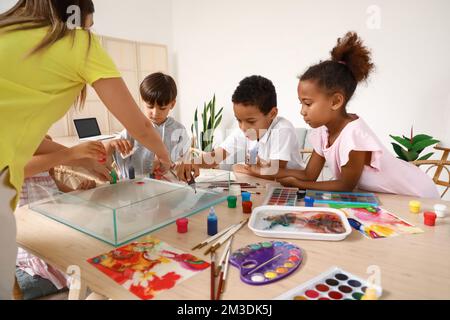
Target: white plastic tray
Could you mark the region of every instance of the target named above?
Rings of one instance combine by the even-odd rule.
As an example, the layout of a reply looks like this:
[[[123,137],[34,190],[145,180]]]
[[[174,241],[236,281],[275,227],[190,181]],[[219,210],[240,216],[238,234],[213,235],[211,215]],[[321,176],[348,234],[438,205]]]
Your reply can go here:
[[[301,207],[279,206],[262,206],[254,208],[248,226],[255,234],[262,237],[275,238],[298,239],[316,240],[335,241],[339,241],[345,239],[352,231],[351,227],[345,215],[342,211],[336,209],[321,207]],[[333,213],[339,217],[346,232],[340,233],[323,233],[311,231],[303,231],[294,225],[287,227],[279,225],[269,231],[268,228],[271,223],[263,220],[269,213],[272,215],[281,215],[290,212],[302,212]]]

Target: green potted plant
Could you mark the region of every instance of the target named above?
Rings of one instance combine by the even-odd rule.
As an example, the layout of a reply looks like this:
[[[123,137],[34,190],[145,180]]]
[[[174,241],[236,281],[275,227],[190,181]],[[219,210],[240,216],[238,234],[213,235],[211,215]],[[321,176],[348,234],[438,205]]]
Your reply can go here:
[[[201,113],[201,129],[199,125],[198,111],[197,107],[194,114],[194,121],[191,126],[192,138],[192,147],[199,151],[209,152],[213,150],[214,134],[215,131],[221,122],[222,116],[223,107],[216,113],[216,99],[215,94],[212,99],[208,103],[204,103],[203,109]]]
[[[399,159],[409,162],[419,160],[427,160],[435,153],[431,152],[426,154],[420,157],[420,154],[428,147],[434,145],[440,141],[428,135],[424,134],[413,135],[413,128],[411,128],[410,139],[403,135],[402,137],[390,135],[390,137],[398,143],[392,143],[393,148]]]

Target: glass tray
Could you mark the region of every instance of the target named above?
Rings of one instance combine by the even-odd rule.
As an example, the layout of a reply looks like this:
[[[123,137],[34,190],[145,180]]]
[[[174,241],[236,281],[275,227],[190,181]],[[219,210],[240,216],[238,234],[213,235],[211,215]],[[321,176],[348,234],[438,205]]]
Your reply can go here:
[[[31,209],[46,216],[114,246],[120,246],[143,235],[161,228],[175,221],[179,218],[189,216],[204,210],[225,200],[229,194],[226,188],[214,188],[214,181],[229,182],[230,172],[211,178],[211,184],[205,176],[197,183],[195,188],[184,183],[178,183],[145,178],[118,181],[117,184],[106,184],[90,190],[65,193],[38,185],[33,186],[29,195]],[[42,193],[47,194],[44,199],[36,200],[42,197]]]

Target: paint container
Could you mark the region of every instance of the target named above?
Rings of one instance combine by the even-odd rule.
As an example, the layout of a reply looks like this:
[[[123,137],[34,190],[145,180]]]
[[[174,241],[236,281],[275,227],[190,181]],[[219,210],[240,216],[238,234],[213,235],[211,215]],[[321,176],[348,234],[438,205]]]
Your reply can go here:
[[[315,202],[314,198],[312,198],[307,196],[306,195],[304,199],[305,205],[305,207],[314,207],[314,200]]]
[[[238,197],[239,196],[241,195],[241,186],[239,185],[230,185],[229,191],[229,195]]]
[[[244,191],[241,194],[242,198],[242,202],[247,202],[251,201],[251,193]]]
[[[413,200],[409,202],[409,209],[411,213],[415,213],[416,214],[420,212],[421,207],[421,203],[419,201]]]
[[[135,171],[134,167],[129,167],[128,172],[128,178],[131,179],[135,179]]]
[[[265,199],[263,202],[263,204],[275,206],[297,206],[297,196],[298,188],[275,187],[271,187],[268,191]]]
[[[116,172],[113,168],[110,173],[111,178],[110,183],[111,184],[116,184],[118,179],[118,177]]]
[[[228,196],[227,199],[228,204],[228,208],[236,208],[237,206],[237,197],[235,196]]]
[[[210,210],[207,220],[207,234],[210,236],[217,234],[218,230],[218,220],[215,211],[214,207],[211,207]]]
[[[252,212],[252,202],[250,201],[246,201],[242,202],[243,213],[247,214],[251,214]]]
[[[428,226],[435,226],[436,218],[437,217],[436,213],[432,212],[425,212],[424,215],[424,224]]]
[[[181,218],[176,220],[177,230],[178,233],[187,233],[188,229],[188,219],[186,218]]]
[[[252,285],[264,285],[272,283],[282,279],[294,273],[303,261],[303,252],[301,248],[291,243],[282,241],[266,241],[264,242],[254,243],[233,252],[230,257],[230,263],[240,270],[240,279],[245,283]]]
[[[436,214],[438,218],[442,218],[446,216],[446,211],[447,207],[445,205],[441,204],[435,204],[434,207],[434,211]]]
[[[299,190],[297,193],[297,200],[304,199],[304,198],[306,195],[306,190]]]
[[[305,283],[300,285],[293,289],[275,298],[277,300],[362,300],[366,293],[373,299],[378,299],[382,294],[382,289],[379,285],[372,284],[367,281],[341,269],[336,267],[334,267],[326,272],[325,272]]]

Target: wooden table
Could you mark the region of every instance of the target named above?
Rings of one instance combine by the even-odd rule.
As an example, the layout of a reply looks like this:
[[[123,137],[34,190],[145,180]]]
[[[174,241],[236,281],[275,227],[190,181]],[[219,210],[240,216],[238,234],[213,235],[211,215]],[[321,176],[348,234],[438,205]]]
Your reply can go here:
[[[379,194],[379,198],[383,207],[423,229],[424,234],[407,235],[390,238],[373,240],[364,238],[360,233],[353,231],[344,241],[332,242],[297,240],[289,240],[303,248],[306,254],[304,264],[292,275],[273,284],[261,287],[248,285],[240,281],[238,270],[230,266],[230,273],[223,299],[271,299],[327,270],[333,266],[337,266],[363,278],[367,278],[366,269],[373,264],[381,269],[381,284],[383,288],[383,299],[450,299],[450,217],[438,220],[437,227],[428,227],[423,224],[423,215],[409,214],[408,203],[412,198],[401,196]],[[80,266],[82,281],[93,291],[113,299],[136,299],[136,297],[85,261],[87,259],[110,251],[113,247],[23,207],[16,211],[18,233],[17,240],[18,244],[61,270],[65,270],[72,265]],[[151,234],[177,248],[188,252],[195,244],[207,238],[206,229],[207,210],[189,218],[189,231],[186,235],[177,233],[175,223]],[[161,293],[156,299],[209,299],[210,274],[208,269],[181,283],[171,290]],[[219,219],[219,230],[241,220],[243,216],[241,208],[229,209],[225,203],[215,206]],[[236,249],[264,239],[255,235],[245,226],[235,237],[232,248]],[[430,210],[435,203],[444,203],[450,209],[450,202],[420,199],[424,208]],[[258,182],[265,184],[269,182],[238,174],[239,182]],[[259,205],[264,198],[264,192],[261,196],[251,195],[255,205]],[[208,260],[209,258],[202,255],[203,251],[196,250],[191,253]],[[263,186],[259,191],[266,191]]]

